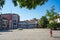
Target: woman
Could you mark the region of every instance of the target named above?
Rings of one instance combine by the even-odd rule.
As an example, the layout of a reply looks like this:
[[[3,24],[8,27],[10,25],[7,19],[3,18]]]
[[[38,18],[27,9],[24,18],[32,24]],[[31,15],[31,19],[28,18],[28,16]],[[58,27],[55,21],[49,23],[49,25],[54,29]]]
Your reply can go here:
[[[52,27],[50,30],[50,35],[52,38]]]

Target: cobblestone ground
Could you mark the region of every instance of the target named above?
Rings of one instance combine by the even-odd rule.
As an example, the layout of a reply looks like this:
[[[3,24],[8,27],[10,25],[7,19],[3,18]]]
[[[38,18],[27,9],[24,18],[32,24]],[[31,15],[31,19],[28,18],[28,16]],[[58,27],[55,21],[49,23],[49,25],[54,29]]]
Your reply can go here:
[[[49,29],[25,29],[21,30],[15,29],[17,30],[4,31],[0,31],[0,40],[60,40],[60,31],[53,31],[53,37],[50,37],[49,33]]]

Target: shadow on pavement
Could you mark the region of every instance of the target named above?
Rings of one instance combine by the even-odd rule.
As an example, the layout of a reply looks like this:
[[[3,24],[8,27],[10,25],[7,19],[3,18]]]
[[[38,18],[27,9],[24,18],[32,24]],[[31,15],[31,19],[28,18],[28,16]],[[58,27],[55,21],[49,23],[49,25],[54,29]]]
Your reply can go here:
[[[60,36],[53,36],[53,38],[60,38]]]
[[[0,30],[0,32],[14,32],[11,30]]]

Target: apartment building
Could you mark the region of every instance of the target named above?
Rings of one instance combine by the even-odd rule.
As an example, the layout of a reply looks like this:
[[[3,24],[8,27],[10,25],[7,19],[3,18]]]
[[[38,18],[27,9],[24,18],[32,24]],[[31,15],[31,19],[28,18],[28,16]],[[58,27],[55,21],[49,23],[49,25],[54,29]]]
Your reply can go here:
[[[33,19],[34,20],[29,20],[21,21],[19,22],[19,26],[17,27],[22,28],[37,28],[37,20]]]
[[[9,21],[8,25],[9,23],[9,28],[7,29],[13,29],[18,28],[19,16],[19,15],[14,13],[14,14],[9,13],[7,14],[1,14],[1,17],[5,18]]]
[[[2,29],[8,29],[9,27],[9,23],[8,19],[4,18],[2,18]]]

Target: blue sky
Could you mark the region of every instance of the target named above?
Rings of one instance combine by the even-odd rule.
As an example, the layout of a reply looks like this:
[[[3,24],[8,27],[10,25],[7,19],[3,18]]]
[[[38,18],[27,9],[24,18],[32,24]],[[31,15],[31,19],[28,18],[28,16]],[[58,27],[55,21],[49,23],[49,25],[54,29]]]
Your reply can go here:
[[[54,4],[55,7],[55,12],[60,12],[60,0],[48,0],[48,2],[41,6],[37,6],[36,9],[31,9],[31,10],[24,8],[19,8],[19,6],[15,7],[14,6],[12,2],[10,1],[12,0],[6,0],[6,2],[3,8],[2,7],[2,12],[0,9],[0,12],[5,13],[15,13],[19,15],[20,16],[20,20],[29,20],[35,18],[39,19],[40,18],[46,14],[46,10],[48,9],[49,11]]]

